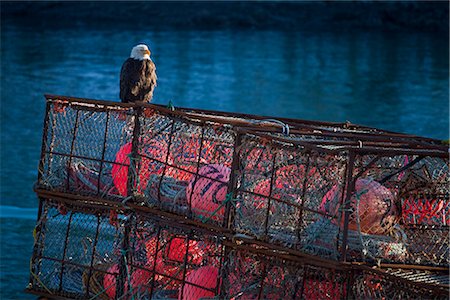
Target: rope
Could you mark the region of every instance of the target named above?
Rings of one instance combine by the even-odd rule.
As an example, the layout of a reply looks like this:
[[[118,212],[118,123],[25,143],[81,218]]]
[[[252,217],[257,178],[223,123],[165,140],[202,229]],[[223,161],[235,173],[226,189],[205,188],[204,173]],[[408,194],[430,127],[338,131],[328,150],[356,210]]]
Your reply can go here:
[[[232,193],[228,193],[226,196],[225,200],[220,203],[220,205],[206,218],[202,215],[198,215],[198,216],[203,223],[205,223],[208,221],[217,214],[217,212],[229,202],[236,208],[236,202],[238,202],[238,200],[232,198]],[[240,213],[241,213],[239,210],[237,211]]]

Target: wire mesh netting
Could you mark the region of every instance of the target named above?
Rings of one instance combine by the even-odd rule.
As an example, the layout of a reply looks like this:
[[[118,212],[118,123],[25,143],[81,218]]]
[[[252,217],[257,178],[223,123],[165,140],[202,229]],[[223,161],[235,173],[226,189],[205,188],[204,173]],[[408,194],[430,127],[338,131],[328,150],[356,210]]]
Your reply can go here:
[[[361,264],[389,267],[393,265],[418,266],[434,271],[449,270],[448,240],[450,224],[448,147],[439,141],[354,125],[285,119],[277,120],[265,117],[186,109],[172,109],[150,104],[137,105],[48,96],[38,183],[35,189],[39,196],[48,199],[68,199],[76,204],[68,213],[65,204],[45,204],[38,226],[39,235],[32,265],[32,284],[41,292],[48,290],[69,297],[95,297],[98,292],[104,299],[134,297],[159,299],[172,298],[193,299],[213,297],[243,299],[270,299],[301,298],[310,299],[408,297],[408,284],[422,296],[434,289],[417,286],[412,278],[404,282],[388,272],[375,274],[384,290],[370,290],[371,272],[356,268]],[[71,268],[83,277],[67,288],[64,274]],[[324,268],[322,264],[298,262],[307,256],[341,264]],[[83,246],[83,251],[70,250],[72,242]],[[344,261],[356,264],[349,270],[345,270]],[[93,205],[103,212],[82,209]],[[279,261],[286,254],[291,262]],[[262,256],[249,253],[261,251],[266,249]],[[40,228],[40,223],[53,225]]]

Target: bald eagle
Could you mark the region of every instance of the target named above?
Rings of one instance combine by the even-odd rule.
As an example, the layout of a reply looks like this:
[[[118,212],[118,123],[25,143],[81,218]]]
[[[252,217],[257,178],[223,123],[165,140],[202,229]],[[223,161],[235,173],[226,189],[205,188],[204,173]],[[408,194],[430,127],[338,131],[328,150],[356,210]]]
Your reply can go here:
[[[153,92],[156,85],[157,78],[155,65],[150,58],[150,52],[147,46],[148,45],[140,44],[132,48],[130,57],[122,64],[120,76],[120,98],[123,103],[140,101],[151,102],[153,96]]]

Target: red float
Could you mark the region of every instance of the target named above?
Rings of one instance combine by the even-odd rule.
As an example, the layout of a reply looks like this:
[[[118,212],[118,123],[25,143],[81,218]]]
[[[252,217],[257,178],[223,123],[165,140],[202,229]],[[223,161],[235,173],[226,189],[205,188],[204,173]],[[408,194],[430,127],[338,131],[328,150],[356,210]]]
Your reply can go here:
[[[132,149],[132,143],[127,143],[120,148],[116,155],[115,164],[112,165],[112,172],[113,182],[120,195],[127,196],[128,168],[130,164],[130,160],[129,156]],[[149,178],[151,174],[161,174],[163,170],[162,165],[144,157],[141,161],[141,165],[139,171],[139,184],[138,188],[141,193],[146,186]],[[164,156],[165,150],[164,146],[157,145],[147,146],[145,153],[152,156],[153,158],[160,159]]]

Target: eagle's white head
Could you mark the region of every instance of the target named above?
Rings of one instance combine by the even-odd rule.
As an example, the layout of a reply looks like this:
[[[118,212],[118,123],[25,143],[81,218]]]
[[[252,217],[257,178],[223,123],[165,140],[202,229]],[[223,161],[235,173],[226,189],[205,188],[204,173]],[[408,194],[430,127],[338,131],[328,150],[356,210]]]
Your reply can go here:
[[[151,53],[147,45],[143,44],[140,44],[133,47],[131,52],[130,57],[137,60],[148,60],[150,59],[150,55]]]

